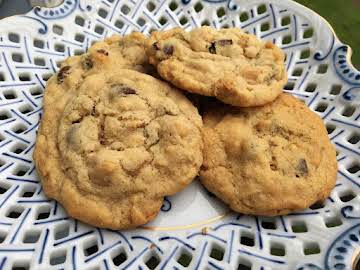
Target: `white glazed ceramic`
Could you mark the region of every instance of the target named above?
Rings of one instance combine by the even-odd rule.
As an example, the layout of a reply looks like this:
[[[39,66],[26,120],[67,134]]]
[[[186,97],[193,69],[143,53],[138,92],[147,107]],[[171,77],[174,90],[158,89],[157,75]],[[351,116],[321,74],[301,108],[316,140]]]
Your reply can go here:
[[[30,3],[32,7],[37,7],[35,6],[42,7],[48,7],[48,8],[52,7],[56,7],[62,3],[63,3],[63,0],[29,0]]]
[[[360,74],[350,63],[350,49],[339,41],[326,21],[312,11],[289,0],[190,1],[152,0],[139,1],[131,0],[66,0],[60,6],[53,8],[36,8],[27,14],[13,17],[0,21],[0,240],[0,269],[155,269],[298,269],[350,269],[360,246],[360,130]],[[209,194],[196,181],[178,195],[166,199],[159,215],[154,221],[140,229],[129,231],[113,231],[95,228],[68,217],[61,206],[44,195],[31,158],[42,109],[42,97],[47,78],[57,70],[61,61],[70,55],[83,53],[95,41],[113,34],[125,34],[135,30],[147,33],[155,29],[166,29],[178,26],[189,29],[208,23],[215,27],[239,27],[264,39],[271,40],[283,48],[287,55],[286,64],[290,80],[284,90],[302,99],[323,118],[329,131],[329,135],[338,152],[339,171],[336,187],[324,205],[316,205],[304,211],[277,218],[252,217],[235,214]]]

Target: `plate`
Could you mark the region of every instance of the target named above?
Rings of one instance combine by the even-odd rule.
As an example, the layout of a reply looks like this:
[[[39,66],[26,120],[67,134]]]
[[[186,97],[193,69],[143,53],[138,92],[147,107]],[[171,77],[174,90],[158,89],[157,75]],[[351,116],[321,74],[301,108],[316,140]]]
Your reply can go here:
[[[127,0],[66,0],[56,8],[35,8],[27,14],[8,18],[0,22],[0,251],[0,269],[247,269],[352,269],[359,253],[360,243],[360,74],[350,63],[351,49],[340,42],[328,23],[312,11],[292,1],[258,0],[210,0],[206,1],[184,0],[147,0],[143,1]],[[32,158],[36,133],[42,113],[42,99],[46,81],[58,68],[62,60],[71,55],[83,53],[95,41],[113,34],[125,34],[135,30],[147,33],[157,29],[166,29],[178,26],[189,29],[208,24],[214,27],[239,27],[262,38],[277,43],[287,54],[286,65],[289,75],[289,81],[284,90],[301,99],[324,120],[331,140],[336,147],[339,167],[337,185],[325,204],[316,204],[307,210],[276,218],[246,216],[229,212],[228,208],[205,191],[197,181],[182,192],[165,200],[159,215],[154,221],[139,229],[128,231],[113,231],[91,227],[69,217],[61,206],[44,195]]]

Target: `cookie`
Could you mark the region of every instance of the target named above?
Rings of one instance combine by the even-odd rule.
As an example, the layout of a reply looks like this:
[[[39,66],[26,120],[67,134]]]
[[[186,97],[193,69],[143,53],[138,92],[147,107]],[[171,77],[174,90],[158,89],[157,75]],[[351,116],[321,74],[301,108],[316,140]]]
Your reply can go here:
[[[188,185],[197,174],[202,163],[202,139],[201,135],[202,121],[195,107],[177,90],[171,87],[166,83],[136,71],[114,67],[103,72],[86,74],[82,81],[70,87],[63,87],[75,78],[71,72],[80,72],[71,66],[63,75],[59,73],[48,81],[44,99],[44,112],[37,138],[34,159],[46,195],[60,202],[71,216],[95,226],[116,229],[132,228],[146,223],[154,218],[160,209],[165,196],[174,194]]]
[[[148,58],[145,52],[145,47],[146,37],[138,32],[135,32],[123,37],[115,35],[108,38],[103,41],[95,42],[88,50],[86,54],[70,57],[64,60],[58,73],[54,75],[57,79],[58,85],[66,91],[70,88],[75,87],[80,84],[84,77],[108,70],[111,72],[114,69],[118,69],[122,68],[136,70],[140,72],[150,74],[154,73],[154,69],[148,62]]]
[[[219,104],[211,104],[203,117],[204,125],[203,135],[204,141],[204,161],[200,173],[200,179],[204,186],[230,206],[234,211],[247,214],[274,216],[304,209],[319,201],[325,200],[335,184],[337,172],[337,163],[335,150],[328,138],[326,129],[321,119],[302,102],[287,94],[281,94],[274,102],[262,107],[248,108],[237,108]]]
[[[162,32],[153,32],[147,43],[147,52],[150,63],[156,66],[158,72],[163,79],[186,91],[208,96],[213,96],[227,104],[243,107],[247,107],[263,105],[272,101],[282,92],[283,87],[287,81],[287,76],[284,64],[284,54],[278,47],[271,43],[261,41],[253,35],[247,34],[237,28],[216,30],[210,27],[202,27],[188,32],[178,28]]]
[[[99,70],[111,70],[115,68],[121,68],[133,69],[145,73],[149,73],[153,71],[153,69],[149,63],[145,50],[146,37],[142,34],[138,32],[134,32],[123,37],[116,35],[110,37],[102,41],[94,43],[88,50],[88,52],[81,56],[81,62],[83,69],[88,71],[90,73],[95,73]]]

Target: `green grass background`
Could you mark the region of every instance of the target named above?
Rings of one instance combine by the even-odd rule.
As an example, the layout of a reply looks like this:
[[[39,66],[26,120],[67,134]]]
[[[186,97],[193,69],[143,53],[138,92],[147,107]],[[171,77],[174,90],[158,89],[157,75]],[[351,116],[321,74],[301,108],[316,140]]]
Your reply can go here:
[[[353,50],[352,63],[360,70],[360,0],[297,0],[295,1],[306,6],[318,13],[322,16],[332,25],[340,40],[344,43],[348,44]]]

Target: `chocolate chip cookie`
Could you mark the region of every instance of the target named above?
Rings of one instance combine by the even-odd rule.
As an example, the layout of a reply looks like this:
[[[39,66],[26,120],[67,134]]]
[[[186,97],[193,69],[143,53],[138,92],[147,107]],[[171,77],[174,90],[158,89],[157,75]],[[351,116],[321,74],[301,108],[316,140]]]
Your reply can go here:
[[[66,91],[80,84],[83,78],[91,74],[94,74],[108,70],[111,72],[114,69],[118,69],[122,68],[136,70],[140,72],[151,74],[154,72],[154,68],[148,63],[148,58],[145,52],[145,47],[146,37],[137,31],[123,37],[116,35],[112,36],[102,41],[95,42],[86,53],[82,55],[69,57],[63,62],[59,71],[55,76],[59,87],[62,87]]]
[[[284,54],[278,47],[271,43],[261,41],[253,35],[247,34],[237,28],[216,30],[210,27],[202,27],[189,32],[178,28],[162,32],[153,32],[147,44],[147,51],[150,63],[155,65],[160,76],[183,90],[202,95],[213,96],[224,102],[235,106],[246,107],[263,105],[274,100],[282,91],[287,79],[284,63]]]
[[[327,132],[321,119],[303,103],[295,98],[286,94],[281,94],[275,101],[262,107],[250,108],[237,108],[219,104],[209,104],[204,116],[204,129],[203,133],[204,143],[204,161],[200,174],[201,181],[207,189],[219,197],[235,211],[246,214],[263,215],[279,215],[307,208],[315,202],[325,200],[334,186],[336,180],[337,168],[336,153],[327,136]]]
[[[44,100],[44,112],[37,138],[34,159],[45,193],[51,198],[58,200],[64,207],[70,216],[95,226],[116,229],[121,229],[139,226],[153,219],[160,209],[164,196],[175,194],[189,184],[197,174],[202,163],[202,140],[201,133],[202,121],[195,107],[177,90],[166,83],[134,70],[120,69],[116,66],[110,67],[103,72],[83,73],[84,66],[78,66],[80,62],[73,58],[68,60],[58,74],[50,79],[46,88]],[[91,69],[110,55],[97,51],[100,55],[91,58],[94,63],[84,67]]]

